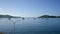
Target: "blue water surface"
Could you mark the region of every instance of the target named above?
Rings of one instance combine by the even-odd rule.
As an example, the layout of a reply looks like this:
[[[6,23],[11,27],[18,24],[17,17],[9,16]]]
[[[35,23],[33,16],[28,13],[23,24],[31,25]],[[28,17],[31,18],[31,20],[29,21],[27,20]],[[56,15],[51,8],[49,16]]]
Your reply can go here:
[[[33,18],[26,18],[24,20],[22,18],[19,18],[17,19],[17,18],[12,18],[10,21],[8,18],[0,18],[0,32],[7,32],[8,34],[14,34],[14,24],[12,23],[15,22],[16,20],[20,20],[20,21],[18,21],[15,23],[15,34],[60,34],[60,18],[49,18],[47,19],[47,18],[40,18],[40,19],[37,18],[36,19],[33,19]],[[13,21],[13,22],[12,21]]]

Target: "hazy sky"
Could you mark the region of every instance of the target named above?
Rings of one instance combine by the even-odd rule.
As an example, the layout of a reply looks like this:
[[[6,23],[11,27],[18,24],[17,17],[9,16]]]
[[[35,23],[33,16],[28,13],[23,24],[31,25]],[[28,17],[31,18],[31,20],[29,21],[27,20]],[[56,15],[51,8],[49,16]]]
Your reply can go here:
[[[16,16],[29,17],[35,17],[43,15],[60,15],[60,0],[0,0],[0,14],[7,14]]]

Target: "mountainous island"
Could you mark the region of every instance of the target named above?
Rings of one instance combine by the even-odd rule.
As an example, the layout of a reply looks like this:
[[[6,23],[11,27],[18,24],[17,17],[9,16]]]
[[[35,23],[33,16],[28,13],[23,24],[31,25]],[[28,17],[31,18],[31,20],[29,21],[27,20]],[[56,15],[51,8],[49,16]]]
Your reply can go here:
[[[8,15],[0,15],[0,18],[20,18],[20,17]]]
[[[44,15],[42,16],[37,17],[40,18],[60,18],[60,16],[52,16],[48,15]]]
[[[38,17],[39,18],[60,18],[60,16],[53,16],[47,15],[43,15]],[[8,15],[0,15],[0,18],[22,18],[20,17]]]

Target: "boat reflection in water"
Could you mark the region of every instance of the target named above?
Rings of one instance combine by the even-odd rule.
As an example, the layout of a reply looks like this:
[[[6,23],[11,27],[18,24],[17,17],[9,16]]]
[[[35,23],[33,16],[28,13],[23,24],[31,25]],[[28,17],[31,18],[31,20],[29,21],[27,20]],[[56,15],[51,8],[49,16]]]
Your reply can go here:
[[[23,21],[25,18],[22,18]]]

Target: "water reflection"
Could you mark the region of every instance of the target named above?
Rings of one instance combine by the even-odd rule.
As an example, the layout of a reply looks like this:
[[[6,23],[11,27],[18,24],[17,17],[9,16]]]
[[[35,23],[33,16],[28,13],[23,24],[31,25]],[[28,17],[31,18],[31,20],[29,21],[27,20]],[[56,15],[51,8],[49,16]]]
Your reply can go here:
[[[11,18],[7,18],[10,20],[11,20]]]
[[[21,20],[16,20],[14,21],[10,19],[12,18],[8,18],[10,22],[11,20],[13,24],[13,34],[16,34],[15,25],[18,21],[19,21]]]
[[[15,34],[13,33],[13,30],[15,31],[16,34],[35,34],[36,33],[36,34],[44,34],[45,33],[45,34],[49,34],[48,31],[60,31],[60,23],[57,23],[60,22],[60,19],[56,19],[56,18],[54,19],[53,18],[51,19],[51,18],[49,18],[47,19],[47,18],[40,18],[40,19],[37,18],[34,21],[32,17],[30,20],[26,18],[24,19],[24,22],[22,18],[17,19],[17,18],[6,19],[5,17],[1,22],[1,19],[0,19],[0,22],[1,24],[0,24],[0,32],[2,29],[3,31],[9,32],[9,34]],[[16,23],[15,25],[13,24],[13,25],[11,25],[11,22],[13,23],[13,22]],[[12,21],[10,21],[10,20],[15,20],[15,21],[12,22]],[[16,28],[12,30],[12,28]],[[47,32],[45,33],[46,30]],[[39,22],[38,24],[37,22]],[[18,21],[20,21],[18,22]],[[43,32],[44,31],[44,33]],[[9,21],[8,20],[9,20]],[[17,21],[16,20],[17,20]],[[11,29],[10,28],[11,28]],[[11,30],[12,30],[12,31]],[[41,32],[42,31],[42,32]],[[36,32],[37,32],[37,33]],[[54,34],[55,34],[55,33]]]
[[[32,18],[35,20],[36,20],[36,18]]]
[[[25,18],[22,18],[23,21]]]
[[[39,18],[40,21],[38,22],[41,23],[47,22],[48,23],[49,18]]]

